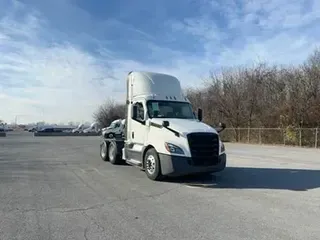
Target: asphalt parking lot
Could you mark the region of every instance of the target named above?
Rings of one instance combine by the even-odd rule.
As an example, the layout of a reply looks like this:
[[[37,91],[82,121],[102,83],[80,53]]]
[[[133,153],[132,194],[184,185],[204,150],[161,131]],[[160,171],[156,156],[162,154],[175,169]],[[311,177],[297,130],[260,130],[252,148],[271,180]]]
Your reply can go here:
[[[7,137],[0,140],[0,240],[84,239],[89,240],[101,239],[124,240],[176,239],[189,240],[206,239],[210,240],[245,239],[320,239],[320,150],[237,144],[225,144],[229,154],[227,170],[206,179],[194,178],[182,178],[169,180],[165,182],[153,182],[146,177],[145,173],[134,167],[125,165],[115,166],[101,160],[99,156],[99,137],[34,137],[29,133],[9,133]]]

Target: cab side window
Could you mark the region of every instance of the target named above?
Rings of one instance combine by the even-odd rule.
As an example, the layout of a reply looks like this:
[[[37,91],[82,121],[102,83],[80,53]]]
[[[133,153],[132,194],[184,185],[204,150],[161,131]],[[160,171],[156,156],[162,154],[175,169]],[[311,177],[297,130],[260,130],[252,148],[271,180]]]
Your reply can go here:
[[[134,112],[133,116],[134,116],[133,118],[138,121],[144,121],[145,117],[144,118],[145,112],[145,111],[142,103],[138,102],[134,104],[134,108],[133,108],[135,112]]]

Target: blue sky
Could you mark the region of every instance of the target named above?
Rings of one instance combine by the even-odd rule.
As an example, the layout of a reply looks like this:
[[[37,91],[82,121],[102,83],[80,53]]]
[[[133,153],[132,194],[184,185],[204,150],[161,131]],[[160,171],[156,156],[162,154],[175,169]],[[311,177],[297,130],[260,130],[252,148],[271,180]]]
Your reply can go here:
[[[199,85],[202,79],[208,76],[210,71],[218,70],[222,67],[249,64],[259,60],[264,60],[271,63],[296,64],[303,62],[319,43],[320,1],[316,0],[299,1],[293,0],[166,0],[157,1],[145,0],[128,1],[122,0],[51,0],[0,0],[0,98],[2,105],[0,118],[10,123],[17,116],[19,122],[26,122],[42,120],[52,122],[83,121],[92,120],[92,112],[109,97],[124,101],[125,75],[132,70],[141,70],[163,72],[175,75],[180,79],[183,86]]]

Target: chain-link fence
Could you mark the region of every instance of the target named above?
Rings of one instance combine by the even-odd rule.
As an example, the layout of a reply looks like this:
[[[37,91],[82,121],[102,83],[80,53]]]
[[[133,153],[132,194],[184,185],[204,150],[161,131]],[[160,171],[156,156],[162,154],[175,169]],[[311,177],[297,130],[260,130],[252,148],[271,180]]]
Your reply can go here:
[[[319,140],[320,134],[320,128],[227,128],[220,133],[222,140],[226,142],[254,143],[255,144],[272,144],[283,145],[307,147],[319,148],[320,146]]]

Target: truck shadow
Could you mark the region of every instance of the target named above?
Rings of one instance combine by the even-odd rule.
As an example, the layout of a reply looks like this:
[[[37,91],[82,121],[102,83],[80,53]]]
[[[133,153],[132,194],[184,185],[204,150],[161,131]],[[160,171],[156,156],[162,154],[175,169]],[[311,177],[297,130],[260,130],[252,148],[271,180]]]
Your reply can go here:
[[[173,182],[195,187],[210,188],[239,189],[271,189],[280,190],[303,191],[318,188],[320,187],[320,170],[298,169],[261,168],[239,167],[227,167],[223,172],[210,175],[210,174],[203,176],[191,176],[166,179],[169,182]]]

